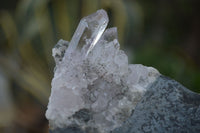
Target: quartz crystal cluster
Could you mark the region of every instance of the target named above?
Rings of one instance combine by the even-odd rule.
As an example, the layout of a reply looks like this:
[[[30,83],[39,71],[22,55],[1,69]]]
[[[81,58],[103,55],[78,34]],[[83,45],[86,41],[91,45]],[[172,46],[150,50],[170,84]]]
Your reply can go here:
[[[81,20],[70,42],[60,40],[53,50],[53,54],[56,64],[54,75],[52,82],[51,94],[49,100],[48,108],[46,114],[46,116],[49,121],[51,130],[52,129],[68,127],[75,125],[88,132],[103,133],[107,133],[121,126],[131,115],[137,103],[147,90],[149,85],[155,81],[160,74],[157,70],[151,67],[146,67],[142,65],[134,64],[128,64],[128,59],[126,54],[120,49],[120,45],[117,38],[117,28],[112,28],[106,29],[108,22],[108,18],[107,13],[103,10],[98,10],[97,12],[81,19]]]

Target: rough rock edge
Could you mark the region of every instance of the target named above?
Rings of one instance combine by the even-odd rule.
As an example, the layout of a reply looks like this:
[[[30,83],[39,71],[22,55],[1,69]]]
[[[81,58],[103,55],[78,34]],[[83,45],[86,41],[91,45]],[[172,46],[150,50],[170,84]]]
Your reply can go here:
[[[200,132],[200,95],[189,90],[182,85],[176,81],[169,78],[165,76],[161,75],[150,87],[145,94],[141,100],[137,105],[133,114],[120,128],[115,129],[112,133],[134,133],[132,132],[141,133],[161,133],[159,132],[166,133],[177,133],[181,132],[186,133],[196,133]]]

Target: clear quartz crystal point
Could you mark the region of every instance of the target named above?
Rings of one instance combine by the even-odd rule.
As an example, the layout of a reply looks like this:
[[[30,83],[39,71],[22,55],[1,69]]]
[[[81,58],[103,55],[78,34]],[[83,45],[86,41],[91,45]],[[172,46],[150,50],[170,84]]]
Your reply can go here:
[[[110,28],[106,29],[103,35],[102,34],[102,39],[108,42],[110,42],[114,40],[114,39],[118,39],[118,37],[117,28],[115,27]]]
[[[103,33],[107,25],[109,20],[106,12],[102,9],[82,19],[81,20],[69,44],[68,50],[67,48],[66,54],[70,54],[71,53],[77,49],[81,50],[83,46],[86,46],[85,53],[86,51],[86,57],[90,51],[91,51],[98,41]]]

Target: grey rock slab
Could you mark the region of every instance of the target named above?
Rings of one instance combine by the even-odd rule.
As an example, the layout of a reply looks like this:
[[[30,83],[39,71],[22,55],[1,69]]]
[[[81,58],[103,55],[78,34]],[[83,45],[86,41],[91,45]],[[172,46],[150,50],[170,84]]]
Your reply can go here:
[[[192,92],[174,80],[168,78],[164,76],[160,76],[149,88],[145,94],[142,99],[137,105],[131,117],[124,123],[122,127],[114,130],[113,133],[200,133],[200,95],[196,93]]]

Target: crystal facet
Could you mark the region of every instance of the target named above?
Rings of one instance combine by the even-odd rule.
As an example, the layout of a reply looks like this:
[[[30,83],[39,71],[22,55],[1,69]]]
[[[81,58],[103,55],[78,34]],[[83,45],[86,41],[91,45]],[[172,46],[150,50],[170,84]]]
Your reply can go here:
[[[81,20],[72,38],[69,44],[69,48],[68,48],[66,53],[72,53],[78,46],[78,49],[80,49],[85,45],[87,45],[86,53],[86,57],[90,51],[91,51],[98,41],[103,33],[108,23],[108,18],[107,13],[103,10],[98,10],[97,12],[90,15],[81,19]]]

